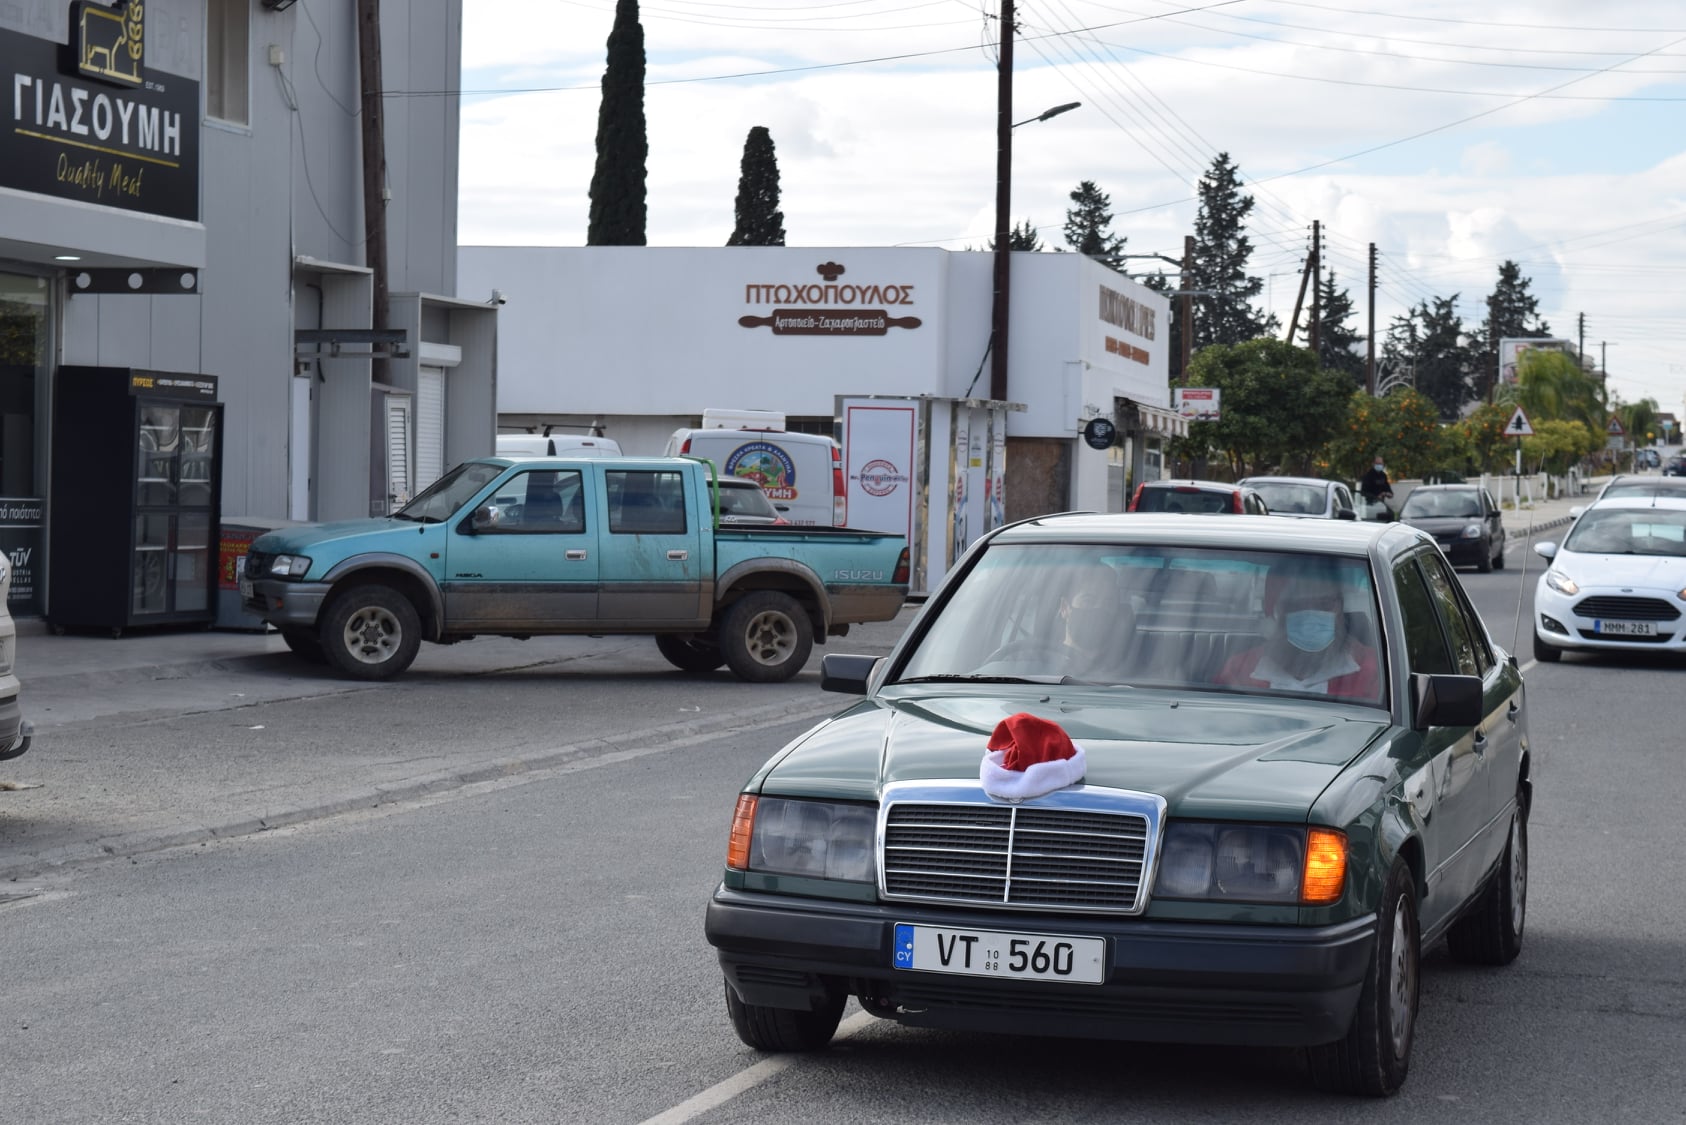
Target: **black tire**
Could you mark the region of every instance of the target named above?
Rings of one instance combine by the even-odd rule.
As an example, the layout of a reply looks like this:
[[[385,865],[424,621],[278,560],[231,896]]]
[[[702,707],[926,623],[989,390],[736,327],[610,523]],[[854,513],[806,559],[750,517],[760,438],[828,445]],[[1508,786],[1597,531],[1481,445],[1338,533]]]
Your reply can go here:
[[[1541,663],[1555,663],[1561,661],[1563,650],[1543,640],[1536,631],[1534,635],[1533,648],[1534,658]]]
[[[318,665],[326,664],[326,657],[319,637],[309,629],[298,627],[288,627],[280,630],[281,637],[293,654],[306,662]]]
[[[419,650],[421,626],[418,613],[405,596],[387,586],[370,584],[351,588],[333,597],[321,618],[320,641],[329,665],[346,677],[364,680],[384,680],[397,675],[409,667]]]
[[[1334,1092],[1377,1097],[1393,1095],[1406,1079],[1420,995],[1420,937],[1417,914],[1417,893],[1412,873],[1402,859],[1396,859],[1387,878],[1377,916],[1377,933],[1372,960],[1366,972],[1352,1024],[1343,1040],[1306,1049],[1311,1078],[1319,1088]]]
[[[790,596],[776,591],[759,591],[744,596],[726,611],[719,630],[720,645],[727,664],[736,676],[748,682],[782,682],[794,677],[805,665],[812,649],[812,623],[803,608]]]
[[[1506,565],[1505,554],[1505,540],[1501,539],[1498,546],[1498,550],[1493,560],[1493,570],[1504,570]]]
[[[796,1052],[817,1050],[825,1047],[834,1035],[847,999],[845,994],[829,995],[819,1008],[812,1010],[783,1009],[748,1004],[741,1000],[728,982],[724,987],[727,1010],[735,1031],[745,1044],[758,1050],[770,1052]]]
[[[1491,541],[1482,546],[1482,550],[1477,563],[1477,569],[1479,573],[1490,573],[1494,568],[1494,562],[1491,553]]]
[[[686,635],[660,634],[655,637],[657,646],[663,657],[676,667],[686,672],[699,673],[709,672],[719,668],[726,662],[725,656],[717,645]]]
[[[1521,951],[1526,915],[1527,869],[1527,820],[1526,791],[1519,785],[1510,833],[1501,862],[1468,912],[1448,932],[1448,950],[1452,957],[1465,963],[1489,965],[1505,965],[1513,961]]]

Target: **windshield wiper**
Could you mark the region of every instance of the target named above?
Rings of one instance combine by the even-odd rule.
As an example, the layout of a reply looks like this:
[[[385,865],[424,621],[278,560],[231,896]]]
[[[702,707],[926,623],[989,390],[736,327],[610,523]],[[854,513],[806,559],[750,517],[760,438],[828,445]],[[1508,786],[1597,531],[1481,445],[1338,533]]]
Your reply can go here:
[[[1023,676],[1019,675],[990,675],[936,674],[899,679],[893,683],[900,684],[937,683],[1017,683],[1047,685],[1054,685],[1069,682],[1080,682],[1062,676],[1046,675]]]

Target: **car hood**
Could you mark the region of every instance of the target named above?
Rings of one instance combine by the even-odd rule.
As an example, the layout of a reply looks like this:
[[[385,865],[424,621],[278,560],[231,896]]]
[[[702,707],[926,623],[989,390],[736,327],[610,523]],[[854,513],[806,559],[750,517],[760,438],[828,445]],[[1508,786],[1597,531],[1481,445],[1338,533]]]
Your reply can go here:
[[[1466,526],[1473,524],[1479,525],[1483,518],[1477,514],[1468,516],[1447,517],[1401,516],[1401,521],[1430,533],[1441,532],[1460,531]]]
[[[1021,709],[1060,724],[1085,752],[1088,784],[1159,794],[1167,800],[1171,816],[1302,820],[1318,797],[1354,758],[1390,728],[1388,717],[1374,709],[1348,705],[1234,696],[1189,697],[1147,693],[1120,700],[1116,691],[1048,698],[937,694],[869,700],[812,730],[767,766],[754,782],[767,794],[877,800],[885,784],[906,781],[977,778],[989,735],[1000,720]]]
[[[387,518],[369,518],[306,525],[267,532],[252,542],[250,550],[265,554],[308,554],[326,544],[365,547],[365,543],[352,541],[378,541],[404,535],[414,536],[419,529],[429,526],[412,521]]]
[[[1615,554],[1600,554],[1560,551],[1550,566],[1573,579],[1585,591],[1592,588],[1603,589],[1627,587],[1645,587],[1678,592],[1686,582],[1686,558],[1670,556]]]

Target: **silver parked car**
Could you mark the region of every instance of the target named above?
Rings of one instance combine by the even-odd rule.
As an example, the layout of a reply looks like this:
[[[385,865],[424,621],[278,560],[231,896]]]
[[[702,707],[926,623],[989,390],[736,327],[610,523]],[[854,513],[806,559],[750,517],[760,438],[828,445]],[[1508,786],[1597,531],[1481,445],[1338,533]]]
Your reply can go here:
[[[1319,478],[1284,476],[1257,476],[1243,479],[1239,484],[1252,488],[1259,493],[1272,515],[1282,515],[1303,518],[1341,519],[1357,520],[1356,506],[1350,488],[1341,482]]]

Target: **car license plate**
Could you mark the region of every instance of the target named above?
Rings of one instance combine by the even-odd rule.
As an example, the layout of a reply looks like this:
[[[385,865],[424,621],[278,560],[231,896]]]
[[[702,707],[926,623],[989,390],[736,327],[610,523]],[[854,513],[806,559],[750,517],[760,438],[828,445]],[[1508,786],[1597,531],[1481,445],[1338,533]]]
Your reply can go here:
[[[243,599],[250,599],[254,594],[254,589],[252,581],[246,577],[241,577],[238,582],[239,596]]]
[[[893,964],[895,968],[1000,978],[1100,984],[1105,976],[1105,940],[1098,938],[948,928],[900,923],[894,929]]]
[[[1623,636],[1656,636],[1655,622],[1645,621],[1620,621],[1594,620],[1594,631],[1600,635]]]

